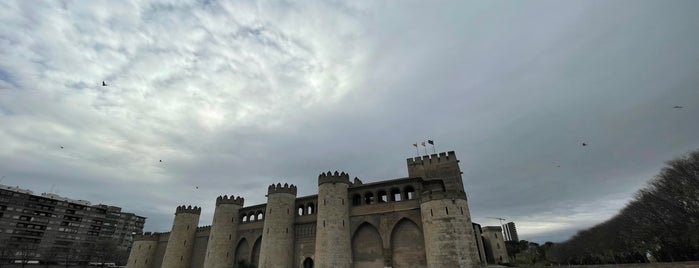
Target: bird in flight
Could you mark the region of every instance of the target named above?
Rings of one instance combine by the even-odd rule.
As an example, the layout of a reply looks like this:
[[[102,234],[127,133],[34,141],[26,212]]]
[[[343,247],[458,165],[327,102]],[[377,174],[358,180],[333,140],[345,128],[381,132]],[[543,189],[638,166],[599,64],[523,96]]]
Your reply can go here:
[[[587,143],[583,142],[582,145],[583,146],[587,146]]]
[[[64,149],[64,146],[60,146],[61,149]]]
[[[195,185],[196,189],[200,189],[198,188],[200,187],[196,186]]]
[[[164,162],[161,160],[159,160],[159,162]]]
[[[104,82],[106,81],[102,81],[102,86],[106,86],[108,85]]]
[[[672,108],[677,109],[681,109],[684,107],[680,106],[675,106]]]

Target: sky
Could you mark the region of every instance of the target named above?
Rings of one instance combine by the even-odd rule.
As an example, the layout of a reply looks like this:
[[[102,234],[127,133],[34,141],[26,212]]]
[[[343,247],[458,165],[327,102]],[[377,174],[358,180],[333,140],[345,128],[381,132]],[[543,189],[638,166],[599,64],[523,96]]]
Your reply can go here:
[[[298,196],[316,194],[318,173],[339,169],[368,182],[407,177],[406,159],[417,155],[412,143],[434,139],[437,152],[454,150],[459,158],[473,220],[483,225],[498,225],[497,216],[516,223],[521,240],[558,242],[613,216],[669,161],[699,147],[699,1],[283,1],[0,1],[0,175],[2,184],[122,207],[126,211],[147,217],[145,231],[169,231],[177,205],[194,205],[203,207],[200,225],[210,225],[217,195],[244,196],[246,206],[264,203],[268,184],[281,182],[298,185]]]

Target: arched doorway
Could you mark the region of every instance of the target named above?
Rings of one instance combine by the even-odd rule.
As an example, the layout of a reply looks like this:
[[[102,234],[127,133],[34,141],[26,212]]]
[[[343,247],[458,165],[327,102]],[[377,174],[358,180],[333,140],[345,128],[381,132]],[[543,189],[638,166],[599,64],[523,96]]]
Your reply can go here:
[[[235,264],[244,263],[250,263],[250,261],[248,258],[250,249],[249,248],[249,244],[245,238],[243,238],[238,244],[235,253]]]
[[[260,252],[261,244],[261,237],[255,241],[255,242],[252,249],[252,258],[251,263],[254,265],[258,265],[259,261]]]
[[[384,266],[383,250],[382,241],[379,233],[374,226],[368,223],[363,223],[355,232],[352,241],[352,250],[353,266],[359,268],[383,268]]]
[[[303,268],[313,268],[314,264],[312,259],[309,257],[307,257],[303,262]]]
[[[392,268],[415,267],[427,267],[423,234],[419,227],[413,222],[404,218],[394,227],[391,237],[392,257]]]

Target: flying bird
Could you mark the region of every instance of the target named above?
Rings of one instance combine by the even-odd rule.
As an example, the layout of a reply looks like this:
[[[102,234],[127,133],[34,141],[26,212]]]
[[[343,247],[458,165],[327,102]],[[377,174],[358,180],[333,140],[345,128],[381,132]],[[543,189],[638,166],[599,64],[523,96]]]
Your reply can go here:
[[[164,162],[161,160],[159,160],[159,162]]]
[[[102,86],[106,86],[108,85],[104,82],[106,81],[102,81]]]
[[[672,108],[677,109],[681,109],[684,107],[680,106],[675,106]]]
[[[583,142],[582,145],[583,146],[587,146],[587,143]]]
[[[198,188],[200,187],[196,186],[195,185],[196,189],[200,189]]]
[[[64,149],[64,146],[60,146],[61,149]]]

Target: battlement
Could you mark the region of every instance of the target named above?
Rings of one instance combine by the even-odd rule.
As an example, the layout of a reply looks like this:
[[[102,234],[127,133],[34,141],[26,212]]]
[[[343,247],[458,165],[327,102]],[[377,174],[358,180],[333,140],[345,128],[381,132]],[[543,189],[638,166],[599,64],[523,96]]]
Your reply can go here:
[[[283,186],[279,183],[276,185],[273,184],[268,187],[268,194],[282,193],[286,193],[294,195],[298,194],[297,193],[297,188],[294,184],[290,185],[286,183]]]
[[[196,229],[197,232],[206,231],[211,229],[211,225],[207,225],[205,226],[198,226]]]
[[[412,158],[408,158],[407,161],[408,166],[417,165],[425,165],[441,163],[454,162],[458,163],[456,156],[454,151],[450,151],[448,152],[442,152],[438,154],[425,155]]]
[[[196,206],[192,207],[190,204],[190,206],[186,206],[182,205],[182,206],[177,206],[175,215],[177,215],[181,213],[193,214],[200,215],[201,213],[201,208]]]
[[[221,204],[233,204],[241,206],[245,205],[244,204],[244,198],[240,197],[239,196],[234,198],[233,194],[229,197],[226,195],[222,196],[218,196],[216,200],[216,206],[220,205]]]
[[[349,180],[349,174],[344,172],[339,173],[341,172],[335,171],[333,174],[330,170],[326,173],[321,173],[318,178],[318,184],[319,186],[326,183],[342,183],[351,184]]]
[[[134,241],[157,241],[159,237],[159,235],[158,233],[150,232],[146,232],[141,234],[136,234],[134,237]]]

